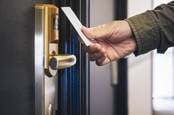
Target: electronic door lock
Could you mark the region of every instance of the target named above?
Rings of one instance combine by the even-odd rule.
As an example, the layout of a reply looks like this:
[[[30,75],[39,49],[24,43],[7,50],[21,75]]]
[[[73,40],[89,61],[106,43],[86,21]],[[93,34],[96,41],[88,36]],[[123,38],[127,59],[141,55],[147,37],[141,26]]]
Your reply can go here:
[[[58,25],[59,21],[59,8],[54,5],[48,4],[39,4],[35,5],[36,12],[41,12],[42,22],[39,23],[42,23],[42,27],[41,28],[43,32],[42,36],[44,39],[44,44],[43,42],[44,48],[43,52],[44,54],[44,70],[46,75],[50,77],[55,76],[57,72],[58,69],[62,69],[67,68],[73,66],[76,62],[76,57],[73,55],[59,54],[58,50],[59,36],[59,30]]]

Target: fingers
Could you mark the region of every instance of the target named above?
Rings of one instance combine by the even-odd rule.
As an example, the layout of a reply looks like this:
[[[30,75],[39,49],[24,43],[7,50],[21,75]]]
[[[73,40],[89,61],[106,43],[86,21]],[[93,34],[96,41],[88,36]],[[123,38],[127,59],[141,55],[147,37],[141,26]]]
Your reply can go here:
[[[106,51],[105,50],[100,44],[95,43],[89,46],[84,48],[88,53],[89,55],[89,60],[92,61],[96,61],[96,64],[100,66],[105,64],[109,62],[110,60],[107,59]]]
[[[90,39],[94,39],[95,38],[95,34],[93,30],[89,28],[86,28],[84,25],[82,28],[82,31],[87,38]]]
[[[102,39],[107,39],[108,35],[109,37],[108,31],[108,27],[107,29],[106,24],[102,24],[104,25],[100,25],[95,27],[88,28],[84,26],[82,27],[82,31],[86,37],[93,40]]]
[[[98,53],[96,52],[101,52],[103,49],[101,45],[97,43],[94,43],[90,45],[91,46],[85,47],[84,48],[89,54]]]
[[[82,27],[82,31],[86,37],[92,41],[92,42],[96,42],[94,40],[95,36],[94,32],[89,29],[90,28]],[[79,39],[80,43],[84,44],[84,43],[81,37],[79,35],[78,37],[78,41]]]
[[[108,23],[94,27],[90,28],[82,27],[82,30],[81,30],[88,39],[93,40],[94,40],[90,46],[84,48],[89,54],[89,59],[92,61],[96,61],[96,64],[99,65],[103,65],[108,63],[114,60],[117,60],[134,51],[136,45],[131,45],[131,43],[128,38],[132,38],[131,30],[128,23],[125,21],[113,21]],[[132,49],[133,47],[133,51]]]
[[[91,54],[89,55],[89,59],[92,61],[94,61],[103,57],[104,57],[104,54],[99,52],[95,52],[97,53]]]
[[[96,64],[99,66],[105,65],[106,64],[110,62],[112,60],[110,60],[105,56],[103,56],[95,60]]]

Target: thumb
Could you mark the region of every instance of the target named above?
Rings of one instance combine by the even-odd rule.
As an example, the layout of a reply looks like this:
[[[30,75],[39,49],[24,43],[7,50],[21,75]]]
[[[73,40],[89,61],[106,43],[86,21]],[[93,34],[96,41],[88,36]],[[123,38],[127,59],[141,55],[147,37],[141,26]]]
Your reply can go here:
[[[89,28],[83,26],[82,28],[82,32],[84,33],[87,38],[94,40],[101,39],[105,39],[109,36],[112,31],[110,31],[110,25],[112,24],[103,24],[95,27]]]
[[[87,38],[90,39],[95,39],[95,35],[96,36],[93,29],[92,28],[88,28],[84,26],[82,27],[82,31]]]
[[[94,40],[100,39],[104,39],[108,36],[108,32],[104,23],[103,25],[101,25],[94,27],[88,28],[83,26],[82,29],[82,31],[87,38]]]

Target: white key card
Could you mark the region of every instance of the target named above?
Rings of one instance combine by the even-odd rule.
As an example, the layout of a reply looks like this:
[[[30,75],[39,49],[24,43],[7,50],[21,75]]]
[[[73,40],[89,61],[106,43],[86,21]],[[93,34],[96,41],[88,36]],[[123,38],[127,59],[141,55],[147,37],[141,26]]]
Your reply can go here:
[[[82,40],[86,46],[89,46],[92,42],[87,38],[86,37],[81,31],[82,26],[83,26],[75,14],[70,7],[61,7],[62,10],[65,14],[75,29],[79,35],[82,39]]]

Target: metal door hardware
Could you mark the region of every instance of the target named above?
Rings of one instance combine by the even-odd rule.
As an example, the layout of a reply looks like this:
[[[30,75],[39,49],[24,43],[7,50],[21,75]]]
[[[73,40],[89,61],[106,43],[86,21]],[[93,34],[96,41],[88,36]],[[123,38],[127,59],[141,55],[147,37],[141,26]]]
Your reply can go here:
[[[53,115],[53,109],[52,104],[49,104],[48,109],[48,115]]]
[[[49,46],[51,44],[56,44],[58,45],[59,38],[58,21],[58,14],[59,10],[55,5],[43,4],[38,4],[35,6],[36,14],[37,16],[37,12],[41,12],[42,19],[42,23],[43,35],[42,35],[44,39],[44,63],[45,73],[49,76],[53,76],[49,67],[49,61],[54,59],[58,60],[55,62],[57,62],[62,66],[58,66],[57,69],[62,69],[73,66],[76,62],[75,56],[73,55],[63,55],[59,56],[58,49],[51,50]],[[61,60],[63,60],[67,61],[66,63],[63,61]],[[62,64],[67,64],[65,66]],[[67,58],[69,58],[71,59],[68,59],[68,61]],[[59,62],[60,59],[61,61]],[[72,59],[70,58],[74,58]]]
[[[118,84],[118,79],[117,66],[117,62],[115,61],[116,62],[112,62],[111,65],[111,85],[115,86],[116,85]]]
[[[52,57],[49,62],[49,64],[52,70],[53,69],[54,70],[67,68],[70,67],[75,64],[76,60],[76,57],[73,55],[60,55],[56,56],[52,56]]]
[[[58,50],[59,42],[59,27],[58,29],[59,9],[55,5],[47,4],[36,4],[35,7],[35,38],[34,42],[35,46],[35,53],[34,57],[35,61],[35,115],[55,115],[55,113],[57,106],[57,102],[56,98],[57,92],[57,77],[55,77],[57,74],[58,69],[62,69],[70,67],[76,64],[76,58],[74,55],[64,54],[59,54]]]

